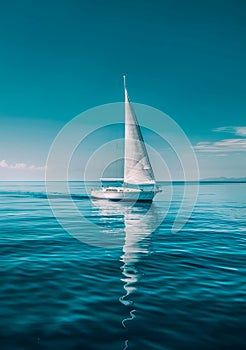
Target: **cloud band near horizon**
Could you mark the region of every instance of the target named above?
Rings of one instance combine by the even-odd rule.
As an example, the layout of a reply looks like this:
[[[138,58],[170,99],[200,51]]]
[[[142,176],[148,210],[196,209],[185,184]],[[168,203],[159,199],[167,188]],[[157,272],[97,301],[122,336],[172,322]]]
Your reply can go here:
[[[45,166],[28,165],[28,164],[22,162],[18,162],[14,164],[10,164],[5,160],[1,160],[0,163],[0,167],[3,168],[8,169],[25,170],[34,170],[43,171],[45,170]]]

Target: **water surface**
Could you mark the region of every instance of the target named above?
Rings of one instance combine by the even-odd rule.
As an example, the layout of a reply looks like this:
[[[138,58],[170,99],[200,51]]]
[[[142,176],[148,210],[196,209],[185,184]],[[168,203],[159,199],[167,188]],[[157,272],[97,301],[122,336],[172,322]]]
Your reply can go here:
[[[189,221],[180,232],[173,234],[171,230],[183,194],[183,184],[175,185],[172,202],[163,223],[150,234],[156,222],[168,207],[165,197],[157,198],[154,206],[137,205],[129,209],[119,203],[92,203],[87,196],[83,183],[75,182],[70,184],[72,199],[77,209],[96,227],[81,225],[74,221],[68,210],[70,198],[57,191],[53,194],[62,213],[70,219],[69,224],[80,231],[80,241],[66,232],[53,215],[46,196],[44,182],[0,182],[0,268],[1,274],[0,295],[1,299],[0,314],[1,326],[0,331],[1,349],[67,349],[134,349],[156,350],[175,349],[242,349],[246,347],[245,333],[246,317],[246,267],[245,194],[246,184],[201,184],[197,204]],[[86,244],[88,237],[95,240],[102,236],[101,244]],[[108,238],[115,245],[106,244]]]

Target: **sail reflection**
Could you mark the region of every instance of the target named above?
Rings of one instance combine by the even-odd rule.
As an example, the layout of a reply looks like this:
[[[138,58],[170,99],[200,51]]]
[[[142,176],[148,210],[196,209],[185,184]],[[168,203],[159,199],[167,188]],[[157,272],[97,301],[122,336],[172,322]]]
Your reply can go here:
[[[121,257],[123,264],[121,267],[123,276],[122,280],[124,283],[125,294],[119,298],[120,302],[124,305],[129,308],[129,317],[123,319],[122,324],[124,328],[127,328],[127,322],[132,321],[135,317],[136,309],[134,305],[133,295],[137,289],[139,280],[141,279],[142,275],[138,268],[138,264],[140,260],[149,254],[150,239],[152,231],[155,227],[157,216],[154,205],[136,203],[130,210],[126,211],[124,216],[125,230],[125,242],[123,246],[123,253]],[[128,339],[125,342],[125,350],[128,346]]]
[[[138,202],[131,206],[128,204],[121,202],[114,202],[110,203],[107,201],[100,201],[100,211],[104,215],[111,216],[117,214],[115,213],[123,215],[125,238],[124,236],[123,251],[120,260],[123,263],[121,267],[122,275],[121,281],[123,281],[125,293],[118,300],[129,310],[129,316],[122,320],[122,326],[127,329],[127,323],[133,320],[137,311],[134,305],[133,295],[136,291],[138,287],[138,283],[143,275],[139,269],[139,262],[147,256],[150,252],[151,235],[157,225],[155,224],[159,221],[158,216],[158,212],[153,203],[142,203]],[[124,349],[127,349],[129,340],[125,340],[125,345]]]

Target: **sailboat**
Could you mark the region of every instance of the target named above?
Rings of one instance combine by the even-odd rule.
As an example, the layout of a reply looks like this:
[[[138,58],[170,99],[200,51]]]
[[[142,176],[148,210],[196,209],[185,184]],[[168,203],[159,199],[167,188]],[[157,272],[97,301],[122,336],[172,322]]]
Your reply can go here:
[[[151,202],[156,194],[162,190],[157,186],[152,167],[149,158],[142,134],[135,112],[131,103],[129,97],[126,85],[126,75],[123,76],[124,88],[124,93],[125,101],[124,105],[125,121],[124,155],[124,179],[122,187],[115,187],[111,186],[105,187],[91,191],[91,197],[95,199],[104,199],[115,201],[147,201]]]

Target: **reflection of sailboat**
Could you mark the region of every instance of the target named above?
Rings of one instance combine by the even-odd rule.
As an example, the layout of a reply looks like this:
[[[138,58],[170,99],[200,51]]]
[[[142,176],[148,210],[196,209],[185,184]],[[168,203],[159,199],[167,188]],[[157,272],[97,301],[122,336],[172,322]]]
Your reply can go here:
[[[121,213],[121,221],[123,215],[125,236],[123,247],[123,253],[121,257],[122,264],[121,268],[123,277],[121,279],[124,283],[125,294],[118,299],[129,311],[129,316],[124,318],[122,321],[122,326],[127,329],[127,324],[134,319],[137,310],[135,309],[134,302],[132,298],[134,293],[138,287],[138,283],[142,275],[138,267],[139,262],[144,257],[150,253],[149,247],[150,245],[151,234],[157,226],[157,222],[159,222],[159,216],[155,206],[151,203],[144,203],[138,202],[131,206],[125,203],[113,202],[110,204],[106,201],[95,201],[95,205],[99,208],[101,216],[108,217],[109,221],[116,215],[119,217]],[[128,346],[128,338],[125,342],[125,350]]]
[[[123,248],[123,253],[121,257],[123,264],[121,268],[123,276],[122,280],[124,283],[125,294],[119,298],[120,302],[128,308],[129,308],[129,316],[123,319],[122,322],[123,327],[127,329],[127,323],[133,320],[137,311],[134,306],[134,302],[132,299],[133,294],[137,289],[139,280],[141,279],[142,275],[137,266],[141,258],[149,254],[150,239],[150,235],[155,227],[157,219],[157,214],[154,206],[146,203],[141,204],[137,203],[130,209],[132,210],[126,212],[124,216],[125,228],[125,242]],[[125,350],[128,346],[128,338],[125,342]]]
[[[109,231],[113,230],[113,236],[120,236],[118,240],[119,245],[123,245],[121,259],[122,264],[121,268],[122,272],[122,280],[124,284],[124,294],[118,299],[127,309],[128,315],[121,320],[122,325],[126,330],[130,322],[134,319],[137,314],[137,310],[135,307],[133,298],[134,294],[138,287],[138,283],[142,276],[142,274],[139,268],[139,262],[147,256],[150,252],[151,233],[158,227],[162,220],[162,216],[159,215],[158,209],[153,203],[137,202],[133,205],[123,202],[110,202],[101,200],[103,201],[92,201],[93,205],[99,210],[100,215],[103,219],[105,224],[108,223]],[[128,348],[129,339],[125,339],[124,350]],[[124,220],[124,228],[120,225]],[[112,221],[114,221],[114,225],[112,225]],[[118,228],[114,230],[114,226]]]
[[[129,99],[126,87],[125,75],[124,78],[125,106],[125,143],[124,166],[124,183],[123,187],[115,187],[111,186],[91,191],[91,198],[104,199],[118,201],[152,201],[156,193],[161,191],[156,183],[146,148],[138,121]]]

